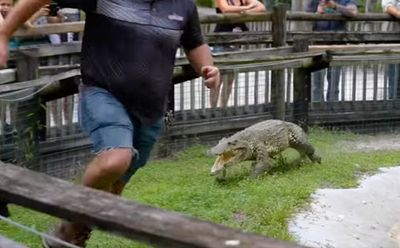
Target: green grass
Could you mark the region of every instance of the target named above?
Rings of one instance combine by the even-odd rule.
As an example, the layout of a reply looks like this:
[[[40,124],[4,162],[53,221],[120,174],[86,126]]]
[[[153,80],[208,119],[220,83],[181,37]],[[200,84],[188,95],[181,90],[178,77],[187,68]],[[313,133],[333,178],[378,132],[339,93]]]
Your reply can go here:
[[[196,146],[178,154],[173,158],[151,162],[148,166],[138,172],[126,189],[123,196],[130,199],[192,216],[244,230],[258,233],[282,240],[294,241],[293,237],[287,232],[287,223],[291,216],[300,209],[307,206],[311,194],[318,188],[343,188],[356,186],[360,175],[374,172],[377,168],[396,165],[400,162],[400,152],[396,151],[361,152],[343,152],[342,142],[360,140],[364,136],[343,132],[330,132],[319,129],[311,129],[310,140],[318,150],[323,160],[321,164],[304,163],[300,165],[294,163],[298,154],[290,150],[285,152],[283,158],[278,159],[275,166],[269,174],[257,179],[248,178],[249,168],[249,163],[244,163],[228,170],[227,179],[223,182],[218,182],[208,174],[214,158],[206,156],[206,147]],[[12,206],[12,219],[41,231],[45,231],[56,219],[20,207]],[[89,247],[128,247],[141,248],[146,246],[102,232],[96,231],[89,243]],[[40,247],[39,238],[31,234],[0,221],[0,233],[29,247]]]

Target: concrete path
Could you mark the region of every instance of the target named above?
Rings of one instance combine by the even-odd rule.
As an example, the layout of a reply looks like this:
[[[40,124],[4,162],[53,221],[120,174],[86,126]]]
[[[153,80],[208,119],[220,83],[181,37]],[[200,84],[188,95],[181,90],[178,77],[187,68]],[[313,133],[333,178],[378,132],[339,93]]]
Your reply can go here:
[[[298,239],[300,244],[312,247],[335,248],[396,248],[400,246],[396,240],[400,242],[400,167],[394,167],[390,168],[383,168],[375,175],[363,179],[358,188],[346,189],[323,189],[319,190],[313,195],[310,207],[296,216],[289,225],[289,229]]]

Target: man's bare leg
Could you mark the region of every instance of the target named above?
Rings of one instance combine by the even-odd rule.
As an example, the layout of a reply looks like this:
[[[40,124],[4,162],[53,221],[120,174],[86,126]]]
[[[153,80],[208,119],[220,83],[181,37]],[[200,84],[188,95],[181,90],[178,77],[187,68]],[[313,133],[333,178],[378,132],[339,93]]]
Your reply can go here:
[[[105,151],[98,155],[91,161],[86,170],[83,177],[83,184],[86,186],[107,191],[110,191],[111,187],[126,171],[129,168],[132,157],[132,153],[131,149],[127,148],[119,148]]]
[[[83,184],[86,186],[97,189],[114,193],[120,195],[125,185],[119,179],[125,172],[129,168],[132,157],[132,151],[128,148],[119,148],[105,151],[95,157],[89,164],[83,176]],[[89,238],[91,231],[90,227],[82,223],[74,223],[66,221],[62,221],[50,234],[53,235],[67,242],[85,248],[86,242]],[[59,247],[59,245],[50,240],[43,239],[43,247]]]

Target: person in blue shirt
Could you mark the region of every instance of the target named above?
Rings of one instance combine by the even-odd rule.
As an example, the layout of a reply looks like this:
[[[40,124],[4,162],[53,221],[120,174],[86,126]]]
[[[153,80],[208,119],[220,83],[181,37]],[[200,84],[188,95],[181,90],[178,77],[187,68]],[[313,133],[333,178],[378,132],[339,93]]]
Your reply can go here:
[[[319,14],[324,14],[339,13],[345,16],[353,16],[358,13],[356,0],[311,0],[308,4],[306,10],[307,12],[311,12]],[[326,101],[339,101],[339,86],[340,76],[342,68],[339,66],[334,67],[329,67],[327,70],[327,77],[328,85]],[[321,70],[321,71],[314,73],[313,81],[313,85],[312,100],[318,102],[324,100],[323,91],[324,93],[324,82],[325,70]],[[346,29],[346,25],[345,21],[316,21],[313,25],[313,31],[343,31]],[[332,44],[331,42],[327,42],[328,44]]]

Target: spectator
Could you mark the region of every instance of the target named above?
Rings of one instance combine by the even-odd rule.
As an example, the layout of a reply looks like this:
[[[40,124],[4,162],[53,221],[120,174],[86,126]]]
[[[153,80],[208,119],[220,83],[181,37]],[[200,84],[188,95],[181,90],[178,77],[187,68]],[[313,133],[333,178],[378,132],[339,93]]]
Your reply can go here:
[[[400,97],[400,64],[389,64],[388,67],[388,99],[399,99]],[[400,0],[381,0],[382,10],[386,13],[392,16],[398,20],[400,20]],[[396,31],[400,31],[400,26],[396,23],[395,29]]]
[[[218,68],[214,67],[209,47],[203,42],[196,5],[193,1],[175,2],[175,0],[132,1],[128,0],[82,0],[72,1],[66,0],[65,4],[74,4],[74,6],[64,6],[84,9],[86,13],[86,21],[81,54],[81,73],[83,83],[80,87],[79,109],[82,128],[91,138],[96,156],[89,164],[83,176],[83,185],[119,195],[129,180],[138,169],[146,164],[153,146],[162,130],[162,122],[168,95],[171,86],[176,50],[182,44],[188,59],[195,71],[204,77],[206,87],[215,88],[220,82]],[[0,66],[5,66],[8,55],[8,39],[21,23],[47,2],[47,0],[19,0],[0,29]],[[83,224],[63,221],[51,234],[77,246],[84,247],[90,233],[90,227]],[[44,247],[60,247],[55,241],[43,239]]]
[[[11,0],[0,0],[0,26],[4,21],[4,20],[12,8],[13,6],[13,1]],[[9,45],[10,49],[16,49],[19,45],[19,40],[13,37],[14,38],[10,39]]]
[[[357,4],[356,0],[311,0],[308,4],[306,10],[307,12],[311,12],[319,14],[335,13],[339,13],[345,16],[353,16],[358,13],[357,8]],[[327,101],[339,101],[339,89],[340,75],[343,68],[339,66],[334,67],[329,67],[326,74],[328,83],[327,96]],[[314,73],[313,82],[313,88],[312,97],[313,101],[324,101],[324,86],[325,70]],[[313,26],[313,31],[344,31],[346,28],[346,23],[343,21],[316,21]]]
[[[256,0],[216,0],[216,13],[246,13],[263,12],[266,10],[263,4]],[[221,82],[216,90],[210,90],[210,101],[211,107],[217,107],[220,94],[220,106],[225,107],[229,99],[231,93],[234,80],[234,73],[229,73],[226,77],[226,83],[223,82],[225,77],[221,77]],[[248,31],[248,28],[245,23],[234,23],[230,24],[217,24],[213,32],[237,32]],[[233,51],[237,50],[237,48],[231,46],[223,45],[215,45],[213,49],[213,53]],[[221,85],[223,86],[221,91]]]
[[[76,22],[81,20],[80,10],[79,9],[69,8],[63,8],[62,7],[61,12],[64,18],[63,19],[64,22]],[[68,42],[77,41],[80,39],[79,34],[78,32],[69,32],[67,33],[62,35],[62,42]]]

